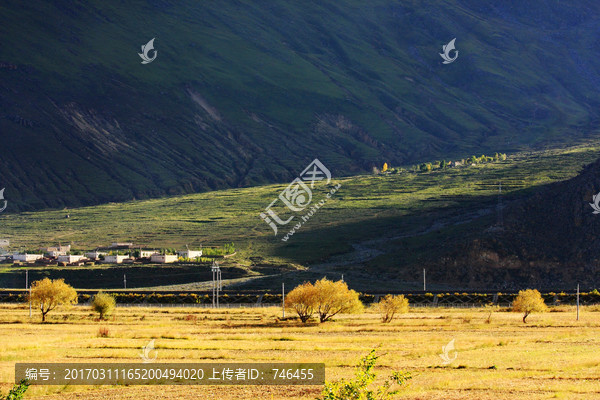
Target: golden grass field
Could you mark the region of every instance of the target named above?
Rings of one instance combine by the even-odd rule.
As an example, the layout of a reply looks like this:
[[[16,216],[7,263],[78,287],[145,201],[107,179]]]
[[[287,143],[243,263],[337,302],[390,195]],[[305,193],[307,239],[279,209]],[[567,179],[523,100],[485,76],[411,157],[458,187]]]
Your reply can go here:
[[[435,309],[413,308],[389,324],[380,324],[378,315],[367,310],[364,314],[338,316],[333,322],[303,325],[294,320],[279,321],[281,310],[277,308],[210,309],[190,308],[118,308],[109,321],[98,321],[86,306],[77,306],[56,310],[49,314],[49,322],[41,325],[38,313],[30,322],[25,305],[0,305],[0,393],[6,395],[14,380],[14,363],[19,362],[140,362],[141,347],[154,338],[159,362],[325,362],[327,380],[352,376],[356,363],[373,348],[379,349],[378,379],[397,369],[410,371],[414,377],[399,399],[569,399],[596,399],[600,397],[600,307],[582,307],[580,321],[576,321],[574,307],[554,307],[549,313],[531,315],[525,325],[518,313],[494,311],[488,324],[489,311],[482,309]],[[198,386],[138,386],[120,387],[60,386],[31,386],[25,398],[64,399],[313,399],[320,394],[320,386]],[[454,338],[458,357],[448,366],[442,365],[441,348]],[[109,329],[109,337],[97,337],[101,326]]]

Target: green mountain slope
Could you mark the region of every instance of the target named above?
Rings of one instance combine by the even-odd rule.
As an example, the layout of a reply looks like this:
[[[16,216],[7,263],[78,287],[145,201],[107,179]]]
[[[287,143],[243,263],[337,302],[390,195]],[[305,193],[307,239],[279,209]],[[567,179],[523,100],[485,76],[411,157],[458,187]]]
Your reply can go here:
[[[295,214],[296,219],[277,234],[257,215],[280,194],[286,184],[268,185],[77,208],[68,210],[49,210],[0,215],[0,238],[10,240],[10,250],[35,252],[39,248],[59,243],[72,245],[74,250],[92,249],[115,242],[131,242],[151,249],[209,246],[234,242],[237,254],[223,261],[223,266],[270,276],[251,281],[239,287],[279,290],[284,272],[286,286],[323,277],[338,278],[342,275],[354,289],[422,289],[422,268],[427,267],[428,287],[457,290],[461,288],[512,289],[526,285],[556,289],[570,283],[563,275],[579,280],[587,289],[600,280],[597,268],[588,273],[598,258],[598,242],[595,238],[597,219],[588,203],[593,193],[600,189],[600,181],[589,179],[595,168],[567,182],[580,172],[581,166],[597,160],[600,147],[596,144],[588,147],[512,155],[507,161],[428,172],[410,172],[333,178],[330,185],[341,185],[340,189],[295,233],[284,241],[283,237],[308,210]],[[0,264],[0,286],[23,285],[26,266],[13,268],[11,264]],[[497,222],[496,206],[499,180],[503,186],[505,232],[490,230]],[[153,273],[164,278],[165,285],[205,279],[195,275],[178,275],[177,271],[168,270]],[[89,285],[100,285],[108,279],[99,269],[86,268],[71,275],[89,272]],[[322,181],[313,188],[313,204],[318,203],[329,189]],[[54,277],[66,271],[48,267]],[[551,276],[561,278],[549,283]],[[578,269],[585,268],[585,277]],[[223,279],[232,279],[229,272]]]
[[[517,1],[430,1],[426,7],[421,1],[268,1],[132,1],[127,2],[10,0],[0,3],[0,121],[0,187],[5,187],[10,212],[51,207],[74,206],[286,181],[317,157],[338,176],[358,173],[387,162],[396,165],[426,159],[454,157],[571,142],[597,134],[600,47],[595,35],[599,27],[600,3],[543,0],[529,6]],[[441,46],[456,36],[459,57],[454,64],[442,65]],[[154,37],[157,59],[144,66],[136,53]]]

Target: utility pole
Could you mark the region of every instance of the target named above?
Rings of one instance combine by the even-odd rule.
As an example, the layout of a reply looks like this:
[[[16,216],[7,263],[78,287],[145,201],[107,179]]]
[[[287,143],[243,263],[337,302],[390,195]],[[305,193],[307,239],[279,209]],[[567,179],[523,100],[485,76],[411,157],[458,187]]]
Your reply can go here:
[[[580,302],[579,300],[580,292],[579,283],[577,286],[577,321],[579,321],[579,306]]]
[[[285,285],[282,281],[282,318],[285,319]]]
[[[498,219],[497,224],[499,228],[503,228],[503,214],[502,193],[502,185],[500,181],[499,183],[498,199],[497,212],[497,217]]]
[[[212,304],[213,308],[219,308],[219,292],[222,288],[221,271],[217,262],[214,260],[211,268],[213,276],[212,287]]]
[[[427,269],[423,268],[423,291],[426,291],[426,270]]]
[[[28,277],[28,270],[26,270],[26,289],[30,290],[29,291],[29,315],[30,319],[32,315],[32,311],[31,294],[31,287],[29,286]]]

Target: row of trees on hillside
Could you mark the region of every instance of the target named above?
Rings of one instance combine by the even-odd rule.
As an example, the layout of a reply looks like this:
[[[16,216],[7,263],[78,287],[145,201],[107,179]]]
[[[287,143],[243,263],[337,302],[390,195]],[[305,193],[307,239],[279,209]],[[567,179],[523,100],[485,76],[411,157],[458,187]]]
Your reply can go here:
[[[469,158],[456,161],[452,162],[448,162],[444,160],[425,163],[411,167],[413,171],[424,172],[428,172],[434,170],[441,170],[452,167],[461,166],[465,166],[483,164],[504,161],[507,159],[507,155],[503,153],[496,153],[492,156],[482,155],[478,157],[474,155]]]
[[[506,160],[508,156],[504,153],[496,153],[492,156],[482,155],[478,157],[474,155],[468,158],[455,161],[438,160],[430,162],[414,165],[406,170],[401,168],[390,168],[387,162],[382,165],[381,173],[398,173],[403,171],[422,172],[429,172],[433,170],[441,170],[453,167],[465,166],[492,163]],[[375,173],[381,172],[377,168],[373,168]]]

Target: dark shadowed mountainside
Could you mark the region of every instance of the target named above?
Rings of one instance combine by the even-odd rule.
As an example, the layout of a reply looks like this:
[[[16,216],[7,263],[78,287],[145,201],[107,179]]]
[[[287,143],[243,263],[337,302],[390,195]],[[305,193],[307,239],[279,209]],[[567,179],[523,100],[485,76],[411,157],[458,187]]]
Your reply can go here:
[[[595,214],[591,205],[593,197],[600,189],[600,160],[584,167],[579,175],[566,181],[550,184],[527,199],[514,202],[503,210],[504,228],[500,229],[496,226],[474,233],[466,240],[459,240],[453,251],[431,265],[432,273],[436,279],[472,287],[494,289],[532,287],[557,289],[562,288],[573,289],[579,283],[588,288],[598,287],[600,283],[600,214]]]
[[[338,176],[360,173],[387,162],[392,165],[574,142],[595,135],[599,115],[600,63],[600,3],[578,0],[571,1],[543,0],[534,2],[461,0],[428,2],[379,0],[309,1],[132,1],[124,2],[43,0],[22,1],[10,0],[0,3],[0,183],[10,204],[6,212],[93,204],[288,181],[317,157]],[[441,47],[455,37],[459,58],[451,64],[442,64]],[[157,56],[153,62],[142,65],[138,52],[153,37]]]

